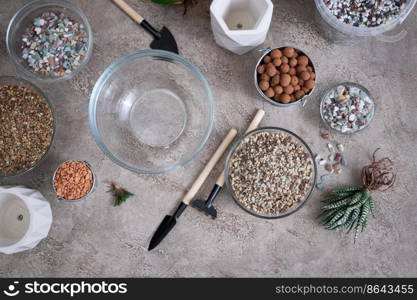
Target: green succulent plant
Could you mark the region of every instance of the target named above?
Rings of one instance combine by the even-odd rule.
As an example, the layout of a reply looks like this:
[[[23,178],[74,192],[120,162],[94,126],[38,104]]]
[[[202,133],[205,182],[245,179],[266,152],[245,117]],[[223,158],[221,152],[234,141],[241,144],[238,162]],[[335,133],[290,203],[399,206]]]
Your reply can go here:
[[[370,192],[368,189],[359,187],[344,187],[333,190],[322,202],[325,204],[322,208],[321,214],[318,216],[321,218],[321,222],[327,230],[332,230],[346,228],[349,233],[353,228],[355,233],[354,237],[354,241],[356,241],[358,234],[364,230],[368,223],[368,219],[370,212],[374,218],[375,216],[375,206]]]
[[[354,230],[354,241],[355,243],[359,233],[365,229],[368,223],[369,214],[375,217],[375,204],[370,192],[380,190],[385,191],[393,186],[396,178],[396,174],[393,162],[387,157],[377,161],[374,157],[378,149],[373,153],[373,160],[371,164],[362,168],[362,178],[363,186],[344,187],[335,189],[329,193],[323,201],[324,205],[319,216],[321,222],[327,230],[346,229],[348,233]]]

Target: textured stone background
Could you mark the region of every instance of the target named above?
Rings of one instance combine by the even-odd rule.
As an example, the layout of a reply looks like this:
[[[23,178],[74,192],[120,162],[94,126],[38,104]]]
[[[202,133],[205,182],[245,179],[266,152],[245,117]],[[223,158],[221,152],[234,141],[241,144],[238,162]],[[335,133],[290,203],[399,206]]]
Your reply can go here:
[[[329,43],[320,36],[314,17],[314,4],[312,0],[276,0],[272,25],[265,46],[293,44],[303,48],[315,61],[320,81],[316,93],[306,106],[283,109],[272,107],[257,96],[251,78],[257,53],[236,56],[218,47],[213,41],[208,10],[209,2],[203,0],[183,18],[181,7],[162,7],[143,0],[127,1],[158,26],[165,24],[175,33],[182,55],[198,66],[205,74],[214,92],[217,110],[215,129],[205,150],[185,168],[165,175],[151,176],[135,175],[115,165],[101,153],[90,134],[87,115],[89,97],[96,80],[106,67],[117,58],[148,46],[151,38],[108,0],[76,0],[89,18],[94,32],[94,54],[88,66],[73,80],[43,87],[56,106],[58,123],[56,143],[47,160],[33,172],[19,178],[1,180],[0,184],[22,184],[39,189],[51,202],[54,220],[49,236],[31,251],[8,256],[0,254],[0,276],[122,276],[191,277],[214,276],[236,277],[287,276],[417,276],[417,209],[416,204],[417,146],[417,109],[415,93],[417,85],[417,9],[401,27],[408,35],[398,43],[387,43],[373,39],[355,46],[343,47]],[[255,218],[238,208],[226,191],[216,200],[220,216],[214,221],[191,208],[186,211],[174,230],[154,252],[146,251],[151,235],[165,214],[171,213],[221,139],[231,126],[236,126],[243,132],[256,109],[263,107],[267,113],[262,125],[279,126],[292,130],[306,140],[315,152],[325,153],[325,144],[318,136],[323,125],[319,115],[319,99],[324,90],[339,82],[348,80],[358,82],[368,87],[377,100],[376,120],[368,130],[350,137],[337,137],[345,143],[350,166],[343,174],[332,180],[331,185],[358,183],[360,167],[370,161],[370,155],[376,147],[382,147],[384,153],[394,158],[399,170],[397,183],[394,189],[385,193],[375,193],[378,219],[372,219],[366,231],[354,245],[351,236],[341,232],[327,232],[317,224],[316,216],[319,210],[321,193],[317,191],[304,208],[290,217],[272,221]],[[100,183],[93,197],[87,201],[74,204],[60,203],[54,200],[50,184],[52,172],[60,162],[69,159],[84,159],[90,161],[99,177]],[[0,0],[0,75],[13,75],[16,71],[7,57],[4,39],[8,22],[26,0]],[[119,208],[113,208],[103,180],[115,179],[137,195]],[[200,193],[201,198],[207,196],[221,168],[217,169]]]

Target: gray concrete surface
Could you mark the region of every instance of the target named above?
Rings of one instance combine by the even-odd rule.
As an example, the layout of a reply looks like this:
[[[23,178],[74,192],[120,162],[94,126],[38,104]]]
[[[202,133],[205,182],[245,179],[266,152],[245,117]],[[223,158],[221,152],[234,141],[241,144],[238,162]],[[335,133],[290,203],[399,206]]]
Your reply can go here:
[[[405,29],[407,36],[394,44],[372,39],[356,46],[342,47],[328,42],[320,36],[314,18],[314,4],[312,0],[276,0],[272,25],[265,46],[293,44],[305,49],[316,62],[320,80],[316,94],[306,106],[283,109],[272,107],[257,96],[251,80],[257,53],[236,56],[218,47],[213,41],[208,10],[209,1],[202,1],[183,18],[181,7],[162,7],[143,0],[129,0],[131,4],[157,25],[166,24],[175,34],[183,55],[204,72],[214,92],[217,110],[215,129],[205,150],[187,167],[165,175],[151,176],[136,175],[115,165],[100,152],[90,133],[87,115],[89,97],[96,80],[104,69],[117,58],[136,50],[146,48],[151,38],[122,13],[108,0],[76,0],[89,18],[94,32],[94,54],[87,68],[71,81],[42,86],[56,105],[58,124],[56,143],[47,160],[33,172],[19,178],[1,180],[0,184],[22,184],[39,189],[51,202],[54,220],[49,236],[33,250],[13,255],[0,255],[0,276],[58,276],[206,277],[324,276],[417,276],[417,162],[417,104],[415,95],[417,86],[417,9],[395,34]],[[360,167],[369,162],[371,153],[378,146],[396,161],[399,172],[395,188],[385,193],[375,193],[377,218],[371,220],[365,232],[354,245],[351,236],[341,232],[326,232],[317,222],[321,193],[317,191],[304,208],[292,216],[278,220],[264,220],[248,215],[237,206],[226,191],[216,201],[220,216],[214,221],[191,208],[186,211],[175,229],[154,252],[146,251],[151,235],[164,215],[171,212],[228,129],[234,125],[243,132],[255,110],[263,107],[267,113],[262,125],[280,126],[294,131],[306,140],[315,152],[325,153],[325,144],[318,135],[323,125],[319,115],[319,97],[328,87],[345,80],[358,82],[368,87],[377,100],[377,118],[368,130],[350,137],[337,137],[345,143],[350,166],[343,174],[333,179],[328,187],[359,182]],[[65,159],[85,159],[91,162],[100,179],[100,183],[93,197],[87,201],[74,204],[54,201],[50,183],[53,169]],[[7,25],[11,17],[26,0],[0,0],[0,75],[14,75],[15,70],[7,56],[4,41]],[[113,208],[103,180],[114,179],[137,195],[119,208]],[[219,171],[219,166],[200,193],[201,197],[206,197]]]

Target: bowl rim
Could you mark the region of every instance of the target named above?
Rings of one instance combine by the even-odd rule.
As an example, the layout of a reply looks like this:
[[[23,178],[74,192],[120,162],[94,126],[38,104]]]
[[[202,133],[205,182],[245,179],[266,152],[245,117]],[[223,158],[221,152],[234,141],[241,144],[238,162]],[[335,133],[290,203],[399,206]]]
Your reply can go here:
[[[93,136],[100,150],[116,164],[126,169],[138,174],[163,174],[184,166],[196,157],[202,150],[206,144],[210,136],[214,126],[215,116],[215,106],[211,89],[208,82],[199,68],[180,56],[171,52],[160,50],[148,49],[146,50],[139,50],[119,58],[110,64],[99,77],[93,89],[90,99],[88,111],[90,128]],[[207,100],[209,108],[209,123],[206,129],[201,142],[197,148],[193,151],[191,155],[167,168],[159,170],[147,170],[136,168],[122,161],[112,154],[103,141],[97,125],[96,110],[98,98],[102,91],[104,85],[114,72],[122,66],[132,60],[146,58],[148,57],[155,57],[170,61],[175,61],[181,63],[196,75],[202,83],[207,95]]]
[[[323,122],[328,129],[340,134],[346,135],[348,136],[362,131],[370,127],[370,126],[374,119],[376,111],[376,104],[374,98],[368,89],[362,85],[357,83],[351,82],[342,82],[333,86],[324,92],[321,98],[319,110],[320,112],[320,116]],[[343,132],[334,128],[332,128],[324,117],[323,106],[323,104],[327,95],[338,87],[343,85],[344,86],[350,86],[358,88],[365,92],[371,100],[373,105],[372,106],[372,114],[370,119],[367,125],[364,127],[358,130],[351,132]]]
[[[48,83],[53,83],[68,80],[72,78],[82,70],[88,63],[91,58],[93,50],[93,32],[87,17],[81,9],[75,4],[66,0],[32,0],[21,7],[13,16],[8,25],[6,32],[6,46],[7,52],[13,63],[19,72],[25,77],[33,80],[37,82]],[[68,9],[78,15],[87,32],[88,36],[87,51],[83,60],[77,69],[66,75],[59,77],[52,77],[48,76],[46,77],[40,76],[26,68],[18,61],[16,53],[14,53],[11,43],[12,37],[12,29],[16,22],[20,20],[24,12],[34,10],[40,7],[46,7],[49,6],[59,6],[63,8]]]
[[[313,62],[313,60],[309,54],[305,51],[297,46],[291,45],[285,45],[283,46],[274,47],[270,47],[263,49],[258,50],[263,53],[258,60],[255,67],[254,72],[254,84],[256,89],[261,97],[268,102],[274,106],[278,107],[287,108],[301,103],[303,107],[312,96],[317,87],[318,81],[318,74],[316,66]],[[316,75],[315,80],[316,84],[310,92],[310,93],[299,99],[293,102],[286,104],[275,101],[266,96],[259,86],[257,69],[266,55],[270,54],[273,50],[278,49],[280,50],[286,48],[293,48],[298,51],[303,53],[304,55],[308,57]]]
[[[0,76],[0,86],[4,85],[1,82],[4,80],[9,80],[19,82],[19,81],[31,87],[31,89],[43,97],[45,101],[48,105],[51,110],[53,118],[53,132],[51,137],[51,141],[48,147],[42,157],[31,167],[21,172],[14,174],[4,174],[0,173],[0,179],[5,178],[10,178],[22,175],[27,173],[31,171],[41,164],[44,161],[51,150],[55,142],[57,125],[56,114],[55,106],[53,104],[43,91],[39,87],[33,83],[27,80],[17,76]]]
[[[291,215],[298,211],[306,204],[313,194],[318,174],[317,165],[315,160],[314,155],[307,143],[300,137],[296,134],[291,131],[284,128],[278,127],[271,126],[267,127],[261,127],[251,131],[238,138],[233,144],[228,153],[225,163],[224,173],[226,181],[226,185],[233,199],[238,206],[246,212],[256,217],[267,219],[280,219]],[[287,212],[275,216],[269,215],[264,215],[258,214],[244,206],[240,202],[235,195],[230,181],[229,174],[231,158],[235,152],[238,147],[239,147],[246,137],[256,134],[265,131],[277,131],[284,132],[296,138],[307,150],[310,155],[311,160],[313,165],[313,178],[311,183],[311,187],[309,191],[306,195],[304,200],[297,206],[293,209],[291,209]]]

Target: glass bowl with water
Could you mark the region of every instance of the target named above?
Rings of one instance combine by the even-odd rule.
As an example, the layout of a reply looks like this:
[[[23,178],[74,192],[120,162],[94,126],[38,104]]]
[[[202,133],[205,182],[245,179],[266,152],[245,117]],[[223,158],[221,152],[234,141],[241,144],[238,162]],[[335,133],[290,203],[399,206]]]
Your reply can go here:
[[[158,50],[142,50],[121,58],[110,65],[102,74],[96,84],[90,99],[89,112],[90,126],[94,137],[101,150],[118,165],[134,172],[142,174],[158,174],[167,172],[183,166],[192,160],[203,148],[207,141],[212,130],[215,110],[211,90],[202,73],[193,65],[178,55],[169,52]]]

